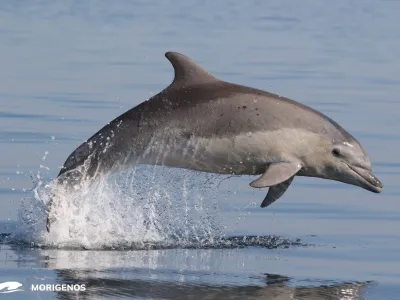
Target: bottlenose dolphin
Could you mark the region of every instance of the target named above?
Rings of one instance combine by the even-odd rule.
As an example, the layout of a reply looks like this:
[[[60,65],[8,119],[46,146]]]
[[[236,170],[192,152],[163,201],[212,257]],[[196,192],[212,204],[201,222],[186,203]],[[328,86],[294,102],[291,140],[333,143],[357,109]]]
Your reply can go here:
[[[173,82],[163,91],[114,119],[81,145],[68,157],[58,176],[60,183],[67,185],[74,185],[84,180],[96,178],[97,175],[114,172],[122,168],[142,164],[160,165],[223,174],[250,175],[262,175],[257,179],[251,182],[250,186],[256,188],[270,187],[260,207],[266,207],[282,196],[296,176],[318,177],[348,183],[376,193],[382,192],[382,184],[372,172],[370,159],[358,141],[337,123],[323,114],[309,107],[284,97],[261,90],[224,81],[214,76],[188,57],[175,52],[167,52],[165,55],[174,68],[175,74]],[[47,227],[49,231],[53,212],[51,200]]]

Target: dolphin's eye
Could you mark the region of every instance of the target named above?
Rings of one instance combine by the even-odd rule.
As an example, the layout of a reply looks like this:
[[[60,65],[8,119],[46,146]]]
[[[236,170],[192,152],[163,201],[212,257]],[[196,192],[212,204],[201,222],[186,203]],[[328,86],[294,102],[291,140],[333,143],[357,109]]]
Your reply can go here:
[[[336,157],[339,157],[340,156],[340,152],[339,149],[336,148],[332,150],[332,155]]]

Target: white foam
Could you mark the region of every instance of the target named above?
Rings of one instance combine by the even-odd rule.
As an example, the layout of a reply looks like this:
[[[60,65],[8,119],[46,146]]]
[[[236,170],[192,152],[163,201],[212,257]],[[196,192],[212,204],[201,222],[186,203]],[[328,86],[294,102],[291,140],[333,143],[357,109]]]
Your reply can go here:
[[[54,182],[46,183],[38,176],[38,180],[31,196],[25,199],[19,211],[19,230],[13,234],[13,238],[39,246],[64,247],[83,247],[88,249],[129,247],[140,248],[154,244],[160,247],[183,246],[204,241],[211,242],[214,238],[221,237],[222,227],[221,216],[217,202],[217,188],[220,180],[216,180],[216,175],[181,169],[176,169],[157,166],[140,166],[135,169],[119,173],[108,178],[100,177],[92,186],[82,186],[80,190],[72,191],[57,187],[55,191]],[[57,192],[57,202],[56,221],[52,224],[50,234],[46,232],[45,225],[47,215],[46,206],[53,191]]]

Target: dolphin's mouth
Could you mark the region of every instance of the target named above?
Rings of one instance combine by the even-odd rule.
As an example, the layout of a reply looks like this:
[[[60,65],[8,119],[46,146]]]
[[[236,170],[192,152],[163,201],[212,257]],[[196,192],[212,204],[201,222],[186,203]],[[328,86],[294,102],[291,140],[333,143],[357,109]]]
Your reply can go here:
[[[363,168],[350,165],[346,164],[357,176],[358,180],[361,184],[360,186],[363,188],[372,192],[379,193],[382,191],[383,186],[380,180],[373,174],[371,170],[365,169]]]

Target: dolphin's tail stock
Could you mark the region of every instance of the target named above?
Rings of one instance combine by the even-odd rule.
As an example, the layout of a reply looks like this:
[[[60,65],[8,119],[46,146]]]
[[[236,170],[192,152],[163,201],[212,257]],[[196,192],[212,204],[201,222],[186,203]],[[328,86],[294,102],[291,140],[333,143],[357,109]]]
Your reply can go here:
[[[83,179],[83,175],[79,170],[75,169],[76,170],[69,171],[64,173],[61,171],[57,178],[56,178],[52,189],[50,198],[47,204],[47,213],[46,228],[47,232],[50,232],[50,228],[52,223],[54,223],[57,219],[57,209],[60,205],[62,200],[70,195],[73,191],[76,184],[80,184]]]
[[[62,182],[58,176],[56,179],[56,183],[52,191],[51,190],[51,195],[46,208],[47,213],[46,228],[47,232],[51,232],[50,231],[51,224],[57,220],[56,213],[56,208],[57,204],[56,202],[58,201],[57,196],[61,191],[60,190],[60,184],[62,184]]]
[[[76,190],[76,184],[81,185],[84,179],[84,177],[80,170],[76,169],[63,173],[61,171],[57,178],[56,178],[52,189],[50,198],[47,204],[47,215],[46,228],[47,232],[50,232],[50,228],[52,224],[57,220],[57,211],[62,203],[60,201],[68,200],[66,199],[73,194],[74,190]]]
[[[94,147],[90,147],[88,143],[84,142],[72,153],[70,155],[67,159],[56,178],[50,199],[47,205],[47,209],[48,215],[46,225],[47,232],[50,232],[51,224],[57,220],[56,213],[57,215],[57,209],[65,195],[67,198],[72,192],[76,190],[76,185],[81,185],[86,180],[94,180],[101,164],[99,155],[103,152],[95,152]]]
[[[59,192],[59,187],[62,186],[63,182],[59,174],[53,181],[54,182],[50,185],[52,186],[50,192],[49,200],[46,204],[46,210],[47,214],[46,227],[47,232],[50,232],[50,227],[51,225],[56,219],[54,215],[54,210],[55,198],[56,196]]]
[[[48,214],[46,224],[46,228],[47,232],[50,232],[50,228],[51,224],[57,219],[53,216],[52,217],[52,212],[51,208],[52,206],[52,202],[53,202],[51,198],[48,208],[49,208],[48,210]]]
[[[47,232],[50,232],[50,226],[52,222],[52,221],[48,215],[46,223],[46,228]]]

